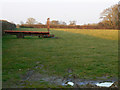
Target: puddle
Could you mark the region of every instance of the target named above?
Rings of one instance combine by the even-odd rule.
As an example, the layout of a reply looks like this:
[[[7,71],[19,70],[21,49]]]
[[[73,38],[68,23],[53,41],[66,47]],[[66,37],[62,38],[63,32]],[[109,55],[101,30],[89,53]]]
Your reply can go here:
[[[64,86],[71,85],[69,86],[77,87],[75,86],[79,87],[83,86],[81,87],[98,87],[96,88],[101,87],[109,87],[113,86],[113,88],[116,87],[114,88],[118,87],[116,83],[118,81],[114,80],[111,79],[111,81],[107,80],[106,79],[106,83],[104,80],[94,80],[96,81],[92,80],[88,80],[76,79],[66,79],[65,81],[64,79],[64,83],[63,81],[61,85]]]
[[[74,86],[74,83],[72,82],[68,82],[66,83],[62,83],[62,86],[68,86],[66,85]]]
[[[115,82],[105,82],[101,83],[97,83],[96,85],[100,87],[108,87],[113,86],[111,85]]]
[[[112,87],[110,86],[114,85],[115,81],[113,82],[114,81],[108,82],[101,81],[103,82],[99,81],[78,81],[74,83],[73,82],[63,83],[62,85],[64,86],[69,85],[73,86],[76,85],[80,87],[82,86],[87,87]],[[114,86],[117,87],[117,85]]]
[[[74,83],[73,82],[69,82],[66,84],[73,86],[74,86]]]

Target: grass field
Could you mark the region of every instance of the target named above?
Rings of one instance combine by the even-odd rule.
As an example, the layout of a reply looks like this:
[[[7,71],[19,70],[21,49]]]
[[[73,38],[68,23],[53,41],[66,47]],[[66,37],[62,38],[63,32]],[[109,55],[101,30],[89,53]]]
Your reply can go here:
[[[113,30],[105,29],[101,30],[103,29],[80,29],[82,30],[78,29],[56,29],[54,30],[58,30],[62,31],[60,30],[74,33],[80,33],[81,34],[93,36],[105,39],[116,40],[118,40],[118,30]]]
[[[40,69],[35,71],[37,71],[50,75],[54,75],[61,76],[63,77],[67,75],[67,70],[70,69],[72,70],[72,74],[76,75],[79,78],[84,78],[86,79],[91,78],[95,79],[97,77],[108,76],[108,78],[113,77],[117,77],[118,75],[118,45],[117,30],[89,30],[91,31],[85,30],[74,30],[70,29],[70,30],[62,29],[59,29],[55,30],[51,30],[52,35],[54,33],[56,37],[60,37],[58,39],[52,38],[42,38],[27,36],[23,39],[17,39],[16,36],[8,35],[3,36],[2,42],[3,46],[2,45],[3,53],[2,57],[3,71],[3,84],[5,88],[6,84],[8,87],[10,83],[13,84],[18,83],[21,79],[22,75],[24,75],[27,70],[31,69],[37,65],[44,65],[43,69],[47,71],[48,72],[44,72]],[[28,28],[20,28],[17,30],[27,30],[32,31],[30,30],[37,31],[46,31],[46,29]]]

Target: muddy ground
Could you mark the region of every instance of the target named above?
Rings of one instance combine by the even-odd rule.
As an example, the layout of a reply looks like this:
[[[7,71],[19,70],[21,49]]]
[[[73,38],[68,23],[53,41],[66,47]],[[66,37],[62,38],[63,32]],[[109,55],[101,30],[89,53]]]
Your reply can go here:
[[[41,66],[35,66],[34,69],[28,70],[24,76],[22,76],[22,80],[20,81],[18,86],[14,86],[18,88],[19,88],[23,87],[22,88],[26,87],[26,83],[29,82],[31,86],[34,82],[38,82],[37,83],[39,86],[41,82],[47,82],[51,85],[66,87],[69,86],[73,88],[103,88],[101,87],[96,85],[96,83],[109,82],[113,83],[109,88],[118,88],[118,80],[117,78],[113,78],[107,79],[107,78],[103,76],[104,77],[97,77],[97,79],[95,80],[89,79],[85,80],[87,79],[83,79],[77,78],[74,74],[73,76],[72,71],[70,68],[67,73],[68,73],[68,75],[64,77],[57,76],[53,75],[53,76],[45,74],[39,73],[41,72],[36,72],[35,68],[36,69],[40,69],[44,72],[48,72],[47,71],[43,69],[44,65],[39,65]],[[71,82],[73,85],[68,84],[68,82]],[[107,88],[109,87],[105,87]]]

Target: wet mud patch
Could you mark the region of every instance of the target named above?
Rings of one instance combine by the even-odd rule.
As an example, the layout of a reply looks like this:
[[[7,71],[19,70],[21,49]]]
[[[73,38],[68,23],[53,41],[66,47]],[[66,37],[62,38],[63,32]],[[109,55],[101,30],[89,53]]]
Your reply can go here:
[[[116,78],[111,78],[107,79],[107,78],[103,76],[104,77],[97,77],[97,79],[96,80],[90,79],[83,79],[79,78],[74,74],[72,74],[73,70],[71,69],[69,69],[65,72],[67,72],[67,75],[64,77],[54,75],[52,76],[48,74],[47,75],[47,71],[43,69],[44,67],[44,65],[43,65],[38,62],[37,61],[37,65],[30,70],[27,71],[26,76],[25,74],[21,81],[19,85],[19,87],[23,87],[22,88],[26,87],[28,81],[31,85],[32,84],[37,82],[38,88],[41,84],[42,83],[46,83],[46,81],[48,85],[52,85],[57,86],[67,87],[69,86],[75,88],[104,88],[102,87],[109,88],[117,88],[118,86],[118,79]],[[44,72],[46,73],[42,73],[36,71],[36,70],[40,70]]]
[[[31,82],[33,82],[31,83],[36,82],[40,85],[40,83],[44,82],[48,82],[50,85],[63,86],[65,87],[70,86],[74,88],[82,88],[80,87],[85,88],[97,88],[95,87],[99,88],[106,87],[107,88],[108,87],[117,88],[118,86],[118,85],[117,81],[113,79],[109,80],[88,80],[76,78],[77,79],[72,78],[68,78],[64,77],[54,76],[44,75],[40,73],[34,73],[28,77],[26,79],[25,78],[21,84],[22,87],[26,87],[24,85],[26,84],[24,82],[26,81]]]

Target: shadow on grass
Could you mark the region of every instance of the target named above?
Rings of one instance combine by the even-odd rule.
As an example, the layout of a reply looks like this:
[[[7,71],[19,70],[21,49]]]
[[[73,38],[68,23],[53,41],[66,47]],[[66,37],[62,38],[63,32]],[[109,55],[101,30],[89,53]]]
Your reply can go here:
[[[40,37],[40,38],[36,36],[26,36],[23,38],[18,38],[14,35],[5,35],[2,37],[6,37],[3,39],[55,39],[53,38],[44,38]]]
[[[61,39],[61,37],[57,37],[45,38],[40,37],[40,38],[37,36],[24,36],[24,38],[17,38],[16,35],[6,35],[2,36],[6,38],[3,39]]]

